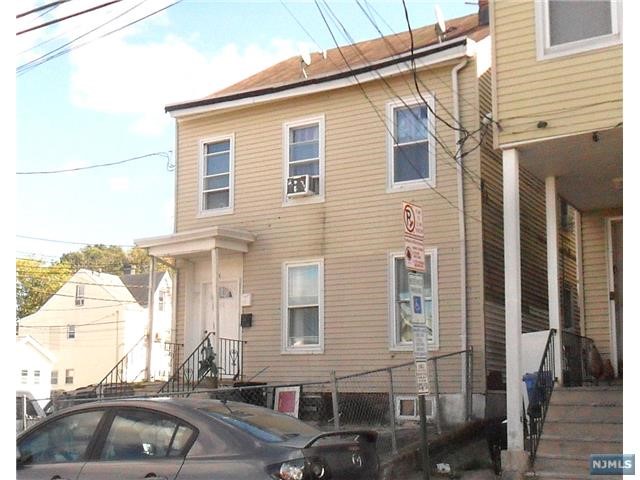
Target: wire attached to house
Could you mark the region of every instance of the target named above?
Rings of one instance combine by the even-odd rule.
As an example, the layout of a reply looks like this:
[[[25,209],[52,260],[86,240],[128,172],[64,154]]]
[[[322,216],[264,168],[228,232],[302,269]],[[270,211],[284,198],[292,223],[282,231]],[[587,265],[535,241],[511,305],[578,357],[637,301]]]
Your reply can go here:
[[[173,168],[170,160],[171,150],[164,152],[156,152],[135,157],[119,161],[73,168],[44,171],[30,171],[16,172],[17,175],[26,175],[49,174],[53,174],[71,172],[93,169],[118,165],[138,160],[155,156],[163,156],[167,161],[167,169]]]

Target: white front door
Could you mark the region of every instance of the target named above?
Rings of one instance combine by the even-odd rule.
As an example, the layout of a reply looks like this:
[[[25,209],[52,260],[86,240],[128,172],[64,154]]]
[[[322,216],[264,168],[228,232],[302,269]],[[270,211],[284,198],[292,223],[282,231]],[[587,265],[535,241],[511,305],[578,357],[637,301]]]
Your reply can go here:
[[[219,327],[220,331],[217,337],[235,340],[239,340],[240,330],[240,320],[239,283],[238,279],[230,281],[221,281],[218,283],[219,295],[218,299],[219,313]]]
[[[623,225],[622,218],[615,218],[609,220],[609,289],[611,326],[610,330],[611,334],[611,359],[616,375],[621,377],[623,362],[623,262]]]

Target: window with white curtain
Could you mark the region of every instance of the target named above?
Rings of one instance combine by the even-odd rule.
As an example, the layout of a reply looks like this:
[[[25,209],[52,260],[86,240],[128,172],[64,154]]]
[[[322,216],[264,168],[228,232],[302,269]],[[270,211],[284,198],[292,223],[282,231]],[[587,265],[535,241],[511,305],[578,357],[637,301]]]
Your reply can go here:
[[[283,351],[288,352],[321,352],[323,347],[323,260],[318,260],[300,263],[285,263],[283,270],[283,302]]]
[[[233,183],[234,145],[233,136],[225,136],[201,142],[200,213],[202,214],[216,214],[231,213],[233,206]]]

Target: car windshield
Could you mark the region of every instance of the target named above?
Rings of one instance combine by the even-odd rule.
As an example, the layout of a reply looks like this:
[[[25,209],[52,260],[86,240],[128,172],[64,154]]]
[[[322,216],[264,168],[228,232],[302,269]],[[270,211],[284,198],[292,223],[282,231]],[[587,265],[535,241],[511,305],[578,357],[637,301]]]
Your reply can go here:
[[[321,433],[316,429],[295,418],[281,414],[273,413],[265,409],[246,406],[238,407],[237,404],[227,410],[221,411],[219,407],[201,407],[200,410],[210,416],[240,429],[265,442],[281,442],[299,436],[313,436]]]

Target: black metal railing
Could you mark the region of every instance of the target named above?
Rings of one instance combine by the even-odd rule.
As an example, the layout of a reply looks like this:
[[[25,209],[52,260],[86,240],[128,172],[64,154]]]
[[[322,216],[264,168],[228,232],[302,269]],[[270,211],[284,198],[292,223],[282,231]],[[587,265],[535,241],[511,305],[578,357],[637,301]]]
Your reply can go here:
[[[556,329],[551,329],[546,343],[539,369],[536,373],[525,375],[524,380],[527,386],[529,401],[527,412],[529,418],[527,435],[528,439],[528,447],[531,465],[534,462],[544,423],[548,409],[556,378],[555,373],[555,353],[554,344]]]
[[[211,378],[213,383],[212,387],[217,389],[218,383],[218,367],[216,363],[216,355],[213,347],[212,340],[214,341],[215,334],[210,331],[192,353],[177,369],[166,383],[158,390],[158,394],[169,393],[184,393],[188,395],[200,385],[205,378]]]
[[[578,335],[567,331],[562,331],[562,355],[563,385],[568,387],[575,386],[582,386],[586,383],[593,383],[595,379],[592,375],[588,367],[588,358],[590,350],[594,347],[594,342],[591,338]]]
[[[221,378],[228,378],[234,380],[241,380],[243,376],[242,366],[243,364],[243,341],[225,338],[218,338],[218,344],[217,363]]]
[[[134,345],[118,362],[93,389],[96,398],[123,396],[133,393],[129,381],[134,382],[144,369],[136,373],[135,377],[128,379],[130,361],[136,351],[144,341],[146,336],[142,336]]]

